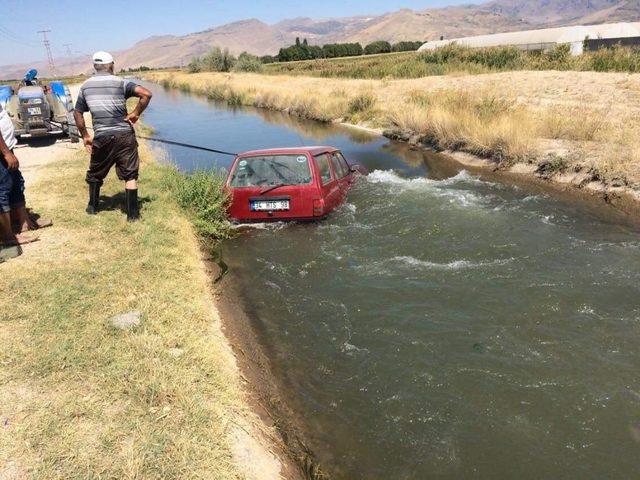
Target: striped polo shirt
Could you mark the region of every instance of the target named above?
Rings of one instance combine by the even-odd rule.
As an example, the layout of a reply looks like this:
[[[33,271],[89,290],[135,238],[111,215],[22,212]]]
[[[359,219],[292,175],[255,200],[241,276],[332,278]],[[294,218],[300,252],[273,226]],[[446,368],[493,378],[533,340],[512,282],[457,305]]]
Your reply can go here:
[[[126,100],[134,95],[135,83],[105,72],[98,72],[81,85],[75,106],[75,110],[82,113],[91,112],[95,137],[128,132],[132,132],[132,126],[124,119],[127,115]]]

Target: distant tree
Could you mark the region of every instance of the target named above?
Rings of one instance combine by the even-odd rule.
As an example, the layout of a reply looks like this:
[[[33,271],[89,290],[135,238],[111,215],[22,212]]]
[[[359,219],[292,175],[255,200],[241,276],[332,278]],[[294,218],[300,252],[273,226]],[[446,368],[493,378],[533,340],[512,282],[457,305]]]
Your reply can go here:
[[[308,42],[306,38],[304,38],[303,42],[303,46],[308,46]]]
[[[263,70],[263,64],[259,58],[246,52],[242,52],[239,56],[235,64],[234,69],[235,71],[246,72],[259,72]]]
[[[414,51],[419,49],[425,42],[421,41],[401,41],[392,45],[392,52]]]
[[[194,57],[189,63],[187,68],[189,73],[197,73],[203,71],[203,67],[202,62],[199,57]]]
[[[316,59],[325,57],[324,56],[322,48],[318,46],[310,46],[303,43],[280,49],[278,56],[278,60],[281,62]]]
[[[231,70],[236,60],[230,53],[228,49],[223,50],[219,47],[213,47],[210,52],[202,57],[203,69],[207,71],[227,72]]]
[[[213,47],[210,52],[201,57],[194,57],[188,65],[188,72],[193,73],[208,71],[227,72],[231,70],[236,62],[236,58],[229,53],[228,49],[223,50],[219,47]]]
[[[301,45],[300,40],[300,38],[298,37],[296,37],[295,44],[298,48]]]
[[[392,50],[390,43],[386,41],[377,41],[369,44],[364,48],[364,53],[367,55],[383,53],[390,53]]]
[[[323,53],[324,58],[331,58],[351,56],[358,56],[363,54],[363,50],[362,46],[358,43],[345,43],[341,44],[326,44],[322,47]]]
[[[260,61],[264,64],[268,64],[276,62],[278,60],[277,56],[266,55],[261,57],[260,56]]]

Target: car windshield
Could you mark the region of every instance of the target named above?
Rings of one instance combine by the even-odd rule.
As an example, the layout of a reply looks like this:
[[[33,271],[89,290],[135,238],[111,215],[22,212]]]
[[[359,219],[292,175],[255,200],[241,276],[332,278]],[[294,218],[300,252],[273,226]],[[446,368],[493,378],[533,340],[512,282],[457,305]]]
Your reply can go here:
[[[230,186],[235,187],[289,185],[307,184],[311,182],[312,177],[307,156],[300,154],[295,155],[269,155],[241,158],[237,163],[231,179]]]

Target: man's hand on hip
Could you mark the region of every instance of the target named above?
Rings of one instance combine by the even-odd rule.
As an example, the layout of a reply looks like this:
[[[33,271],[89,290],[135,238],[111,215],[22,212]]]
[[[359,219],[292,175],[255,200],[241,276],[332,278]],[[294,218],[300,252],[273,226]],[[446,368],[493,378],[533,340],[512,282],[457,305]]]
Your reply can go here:
[[[19,167],[19,162],[16,156],[10,151],[9,151],[4,154],[4,157],[7,163],[7,168],[10,170],[17,170]]]
[[[133,125],[137,122],[139,118],[139,114],[135,113],[137,112],[133,112],[129,114],[128,114],[125,120],[132,125]]]

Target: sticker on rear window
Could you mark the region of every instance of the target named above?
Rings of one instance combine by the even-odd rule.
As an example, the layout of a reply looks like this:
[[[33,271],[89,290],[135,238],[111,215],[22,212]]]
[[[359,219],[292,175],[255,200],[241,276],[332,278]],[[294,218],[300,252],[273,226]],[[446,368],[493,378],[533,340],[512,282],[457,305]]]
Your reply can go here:
[[[305,163],[307,160],[306,156],[298,156],[297,158],[297,162],[300,163]]]

